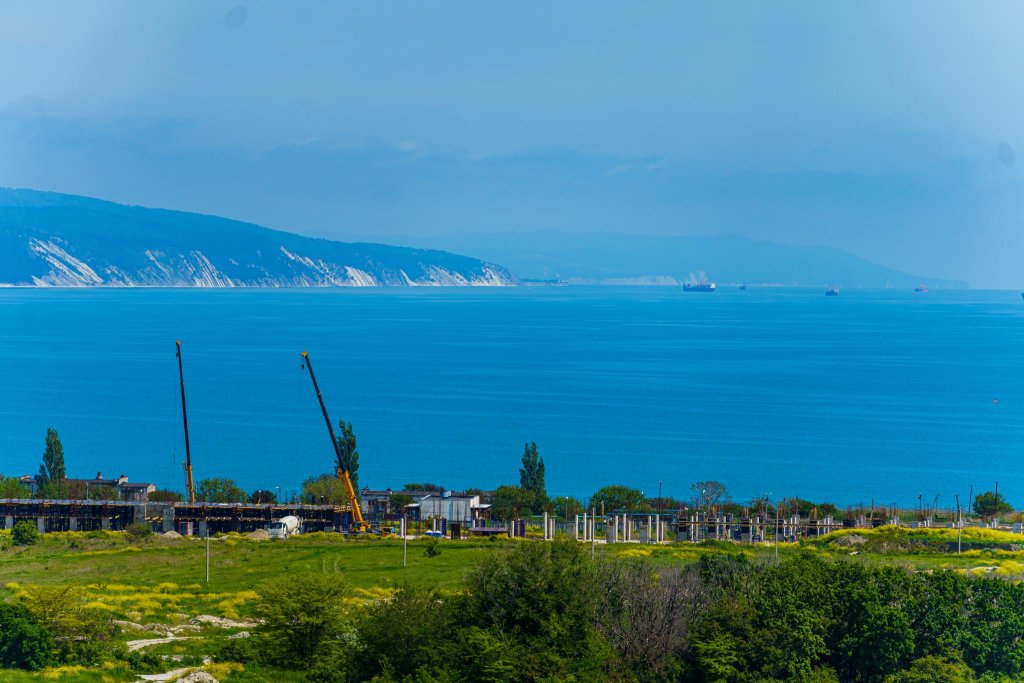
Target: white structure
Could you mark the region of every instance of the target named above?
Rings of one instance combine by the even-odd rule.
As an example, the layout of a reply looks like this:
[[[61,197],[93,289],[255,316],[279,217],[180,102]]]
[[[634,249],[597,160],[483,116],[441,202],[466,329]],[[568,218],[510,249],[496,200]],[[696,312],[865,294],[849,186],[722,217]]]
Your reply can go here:
[[[470,523],[473,519],[473,508],[480,508],[480,496],[448,491],[440,493],[427,493],[414,501],[419,505],[420,519],[437,518],[444,518],[452,522]]]

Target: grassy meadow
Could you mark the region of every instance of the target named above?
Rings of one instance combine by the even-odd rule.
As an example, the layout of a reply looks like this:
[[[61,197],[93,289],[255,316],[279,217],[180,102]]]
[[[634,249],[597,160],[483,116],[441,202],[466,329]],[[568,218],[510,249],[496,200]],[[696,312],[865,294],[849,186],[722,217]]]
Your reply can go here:
[[[134,654],[89,670],[78,667],[53,668],[31,673],[3,670],[3,681],[66,681],[70,683],[139,681],[141,673],[151,674],[203,666],[219,679],[242,683],[253,681],[301,681],[301,675],[282,671],[267,671],[235,664],[204,662],[204,658],[233,634],[248,629],[260,584],[308,573],[335,575],[348,586],[347,600],[354,610],[406,586],[459,591],[467,571],[482,559],[520,541],[440,541],[438,555],[428,557],[429,540],[409,541],[407,566],[403,566],[403,542],[396,538],[353,540],[337,534],[309,534],[285,540],[255,540],[239,534],[223,535],[210,541],[210,580],[206,581],[206,540],[153,536],[137,540],[118,532],[53,533],[42,536],[35,546],[13,546],[9,533],[0,532],[0,589],[4,600],[19,600],[38,587],[73,586],[88,610],[96,610],[132,627],[121,626],[115,640],[128,648],[131,641],[162,638],[168,628],[177,628],[174,639],[140,648]],[[951,529],[900,529],[885,527],[871,530],[847,530],[795,544],[779,544],[780,558],[797,553],[811,553],[858,563],[898,565],[915,572],[949,569],[976,575],[992,575],[1016,582],[1024,577],[1024,536],[976,527],[962,531],[962,555],[956,552],[957,532]],[[597,544],[595,554],[637,558],[657,564],[690,563],[709,553],[745,554],[757,562],[773,562],[775,546],[708,542],[655,545]],[[240,623],[195,623],[199,615],[219,617]]]

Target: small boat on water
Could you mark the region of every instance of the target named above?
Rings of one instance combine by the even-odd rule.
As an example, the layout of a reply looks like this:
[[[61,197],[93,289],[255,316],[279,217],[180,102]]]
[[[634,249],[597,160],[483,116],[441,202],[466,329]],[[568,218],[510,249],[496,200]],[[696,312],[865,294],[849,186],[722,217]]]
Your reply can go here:
[[[833,286],[828,287],[825,292],[825,296],[835,297],[839,295],[840,290],[838,286]]]
[[[923,284],[919,284],[915,289],[914,291],[918,293],[926,293],[929,291],[927,286]]]
[[[683,285],[684,291],[689,292],[714,292],[717,287],[716,283],[709,281],[703,271],[695,275],[691,273]]]
[[[739,290],[744,291],[747,289],[747,284],[744,283],[739,286]]]

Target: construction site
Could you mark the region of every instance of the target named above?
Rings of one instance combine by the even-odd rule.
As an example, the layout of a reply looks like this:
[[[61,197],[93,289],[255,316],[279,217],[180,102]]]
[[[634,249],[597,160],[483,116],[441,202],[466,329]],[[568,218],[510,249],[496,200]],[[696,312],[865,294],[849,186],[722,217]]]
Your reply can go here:
[[[363,491],[362,501],[354,488],[347,465],[351,460],[346,440],[337,437],[308,352],[301,352],[302,368],[307,371],[330,439],[336,472],[349,505],[286,503],[219,503],[197,500],[194,477],[181,343],[176,341],[185,458],[183,464],[185,499],[179,502],[156,502],[146,499],[152,484],[130,484],[124,474],[114,479],[68,480],[82,484],[88,494],[89,484],[117,491],[122,500],[14,498],[0,500],[0,528],[10,529],[19,522],[30,522],[42,533],[61,531],[126,530],[132,525],[147,525],[155,531],[200,537],[218,533],[278,530],[272,537],[287,537],[288,533],[328,532],[418,535],[455,539],[484,536],[527,537],[548,540],[561,533],[584,543],[629,543],[698,542],[709,540],[755,543],[792,542],[821,536],[840,529],[873,528],[885,525],[930,526],[931,521],[902,522],[898,512],[887,517],[852,513],[841,519],[759,515],[740,516],[708,510],[680,510],[664,514],[591,511],[562,520],[546,514],[528,519],[491,519],[490,508],[479,495],[444,491]],[[959,511],[941,526],[964,528]],[[395,497],[412,501],[393,509]],[[1019,523],[1010,528],[1015,534],[1024,531]]]

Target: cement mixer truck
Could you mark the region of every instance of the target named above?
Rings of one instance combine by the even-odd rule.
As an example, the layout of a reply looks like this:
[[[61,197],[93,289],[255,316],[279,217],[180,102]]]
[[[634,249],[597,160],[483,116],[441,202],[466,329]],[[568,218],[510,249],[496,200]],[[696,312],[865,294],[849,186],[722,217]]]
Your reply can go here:
[[[296,516],[289,515],[270,523],[267,528],[270,538],[287,538],[293,535],[300,533],[300,521]]]

